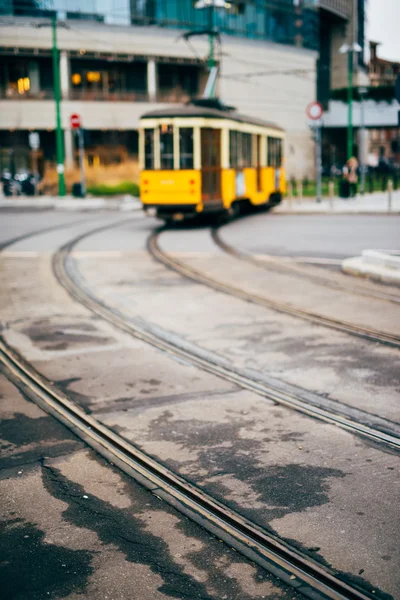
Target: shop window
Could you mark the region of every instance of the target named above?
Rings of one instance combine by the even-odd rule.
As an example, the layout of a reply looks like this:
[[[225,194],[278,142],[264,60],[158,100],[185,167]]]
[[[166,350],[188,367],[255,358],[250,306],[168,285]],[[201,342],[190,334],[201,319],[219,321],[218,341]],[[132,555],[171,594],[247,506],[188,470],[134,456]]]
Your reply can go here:
[[[173,127],[170,125],[161,125],[159,130],[160,134],[160,169],[171,170],[174,168],[173,131]]]
[[[154,169],[154,129],[144,129],[145,145],[145,169],[150,170]]]
[[[180,162],[180,169],[193,169],[194,165],[194,159],[193,128],[179,128],[179,140]]]

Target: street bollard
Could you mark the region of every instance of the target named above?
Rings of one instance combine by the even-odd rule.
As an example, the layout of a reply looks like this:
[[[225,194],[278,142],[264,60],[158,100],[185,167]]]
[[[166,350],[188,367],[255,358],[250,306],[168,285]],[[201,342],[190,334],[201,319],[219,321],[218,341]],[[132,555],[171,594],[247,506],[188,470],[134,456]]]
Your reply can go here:
[[[303,198],[303,185],[301,180],[299,180],[297,184],[297,198],[299,203],[302,202]]]
[[[329,201],[330,209],[333,210],[334,189],[334,183],[333,181],[329,181],[329,187],[328,185],[329,193]]]
[[[389,179],[387,184],[388,198],[388,212],[391,212],[392,210],[392,199],[393,185],[393,181],[390,179]]]

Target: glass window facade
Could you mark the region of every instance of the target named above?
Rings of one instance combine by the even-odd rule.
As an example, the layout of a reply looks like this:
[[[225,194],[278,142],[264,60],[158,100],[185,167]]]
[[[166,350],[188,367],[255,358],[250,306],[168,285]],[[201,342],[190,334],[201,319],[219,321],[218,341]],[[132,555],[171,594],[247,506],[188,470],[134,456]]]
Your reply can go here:
[[[312,0],[299,2],[295,0],[230,0],[230,4],[226,8],[206,7],[201,9],[195,8],[196,0],[4,0],[0,7],[0,14],[9,14],[31,16],[50,16],[55,13],[62,19],[78,19],[89,20],[111,24],[130,24],[146,26],[155,25],[163,27],[190,30],[218,29],[221,33],[249,38],[270,40],[280,43],[316,48],[318,39],[318,12]]]
[[[147,80],[146,63],[137,61],[129,63],[107,62],[103,60],[83,59],[71,59],[70,69],[71,73],[70,94],[72,99],[93,100],[118,100],[141,101],[147,100]]]

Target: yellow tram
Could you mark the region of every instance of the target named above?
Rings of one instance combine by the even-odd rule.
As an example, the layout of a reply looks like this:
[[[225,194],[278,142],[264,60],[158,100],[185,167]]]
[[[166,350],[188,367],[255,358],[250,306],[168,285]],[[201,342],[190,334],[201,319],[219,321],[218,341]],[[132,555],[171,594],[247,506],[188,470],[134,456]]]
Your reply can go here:
[[[283,153],[284,131],[274,124],[241,115],[231,108],[224,105],[217,99],[198,99],[185,105],[149,112],[141,117],[139,137],[139,154],[141,171],[140,184],[141,201],[145,210],[167,221],[182,220],[207,212],[222,212],[235,213],[243,206],[271,206],[279,203],[285,190],[285,175],[283,165]]]

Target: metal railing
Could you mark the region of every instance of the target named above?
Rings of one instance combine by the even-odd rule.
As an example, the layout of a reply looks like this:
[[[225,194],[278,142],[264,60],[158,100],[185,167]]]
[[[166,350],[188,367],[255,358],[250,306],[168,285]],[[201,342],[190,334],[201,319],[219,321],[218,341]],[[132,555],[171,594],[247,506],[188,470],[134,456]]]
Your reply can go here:
[[[36,92],[26,91],[22,94],[18,93],[18,91],[12,88],[8,87],[0,87],[0,99],[13,100],[39,100],[54,99],[54,94],[53,89],[42,89]]]
[[[122,101],[131,102],[145,102],[149,101],[148,93],[145,91],[123,90],[113,91],[101,90],[103,89],[95,90],[75,89],[71,89],[68,96],[70,100],[91,101],[101,101],[118,102]]]

